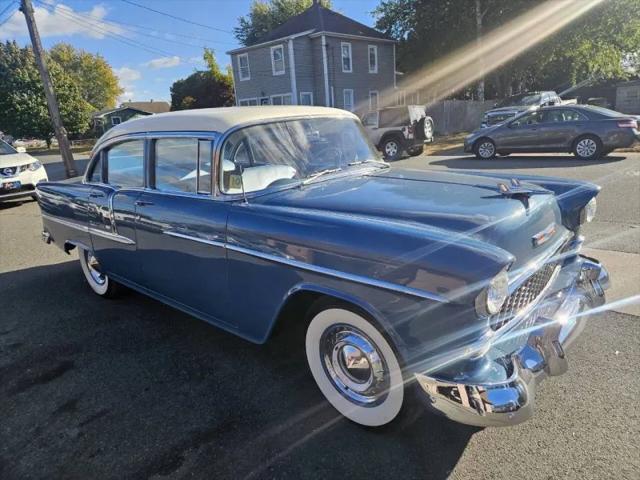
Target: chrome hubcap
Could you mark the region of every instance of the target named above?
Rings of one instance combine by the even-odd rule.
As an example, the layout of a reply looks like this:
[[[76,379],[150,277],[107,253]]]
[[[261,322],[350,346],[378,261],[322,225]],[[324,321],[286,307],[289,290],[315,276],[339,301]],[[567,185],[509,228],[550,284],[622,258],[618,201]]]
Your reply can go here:
[[[385,146],[385,153],[390,156],[395,156],[398,151],[398,145],[394,142],[388,142]]]
[[[479,146],[478,151],[481,157],[486,158],[488,158],[494,155],[495,151],[494,145],[492,143],[488,142],[484,142]]]
[[[584,139],[577,143],[576,149],[577,153],[581,156],[586,157],[590,157],[594,155],[597,149],[597,146],[595,141],[591,139]]]
[[[431,138],[431,123],[427,121],[426,120],[424,124],[424,128],[425,138],[427,139]]]
[[[100,266],[96,258],[91,254],[87,252],[87,266],[90,274],[94,282],[102,286],[106,281],[106,276],[100,270]]]
[[[389,387],[389,374],[386,362],[374,343],[361,331],[350,325],[333,325],[324,332],[321,339],[320,354],[326,373],[336,389],[346,398],[356,404],[363,406],[374,406],[380,403],[386,397]]]

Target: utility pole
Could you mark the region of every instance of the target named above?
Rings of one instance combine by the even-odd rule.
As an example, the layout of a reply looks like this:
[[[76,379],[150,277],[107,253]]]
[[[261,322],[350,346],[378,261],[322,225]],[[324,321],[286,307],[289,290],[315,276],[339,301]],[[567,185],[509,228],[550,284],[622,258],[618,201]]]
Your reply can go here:
[[[487,11],[482,12],[482,4],[481,0],[475,0],[476,33],[476,41],[478,49],[478,53],[482,51],[483,18]],[[477,85],[477,97],[478,101],[485,102],[485,70],[484,59],[481,54],[478,58],[478,62],[481,74],[480,78]]]
[[[24,14],[29,32],[37,65],[43,84],[49,111],[65,169],[68,178],[78,175],[68,139],[66,130],[61,119],[58,104],[44,56],[44,53],[35,21],[33,11],[31,0],[21,0],[21,5],[20,9]]]

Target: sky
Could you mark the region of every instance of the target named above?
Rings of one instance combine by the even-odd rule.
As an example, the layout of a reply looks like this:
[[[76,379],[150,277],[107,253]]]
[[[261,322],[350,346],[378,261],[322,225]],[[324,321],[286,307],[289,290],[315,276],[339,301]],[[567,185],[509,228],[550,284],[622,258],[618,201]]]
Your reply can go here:
[[[65,42],[89,52],[102,55],[110,64],[118,76],[124,92],[119,101],[170,100],[170,87],[175,80],[186,77],[196,69],[203,67],[202,54],[204,46],[213,48],[221,66],[225,66],[231,61],[225,52],[240,46],[232,33],[239,17],[248,13],[252,0],[130,0],[135,3],[202,25],[195,25],[132,5],[125,0],[33,0],[36,21],[44,47],[49,48],[56,43]],[[30,43],[24,17],[18,9],[19,0],[0,0],[0,41],[15,40],[22,45]],[[378,0],[333,0],[333,9],[371,27],[374,22],[371,13],[378,4]]]

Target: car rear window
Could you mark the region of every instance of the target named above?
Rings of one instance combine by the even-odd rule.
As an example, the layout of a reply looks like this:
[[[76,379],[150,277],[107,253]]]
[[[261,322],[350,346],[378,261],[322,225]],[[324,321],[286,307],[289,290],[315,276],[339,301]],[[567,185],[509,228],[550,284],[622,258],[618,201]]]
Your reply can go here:
[[[406,108],[399,108],[395,109],[388,109],[380,110],[379,117],[379,127],[398,127],[405,126],[410,124],[408,109]]]

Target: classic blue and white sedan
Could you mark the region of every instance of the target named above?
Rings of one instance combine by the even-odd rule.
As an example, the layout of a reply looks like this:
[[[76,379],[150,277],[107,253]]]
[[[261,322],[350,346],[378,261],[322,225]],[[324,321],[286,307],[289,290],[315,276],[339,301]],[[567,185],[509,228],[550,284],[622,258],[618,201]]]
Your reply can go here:
[[[294,304],[306,329],[306,354],[310,371],[325,397],[341,414],[362,425],[377,426],[393,421],[408,398],[407,389],[416,389],[427,407],[461,423],[484,426],[516,424],[532,416],[536,386],[542,378],[563,373],[567,367],[566,347],[578,335],[590,310],[603,304],[609,276],[597,260],[581,256],[580,226],[594,217],[599,187],[593,184],[543,177],[400,170],[380,161],[354,114],[329,108],[285,106],[208,109],[160,114],[127,122],[110,129],[95,145],[85,176],[81,181],[43,182],[36,187],[43,218],[43,239],[69,251],[76,249],[88,284],[99,296],[112,297],[124,285],[253,342],[264,343],[287,310]]]

